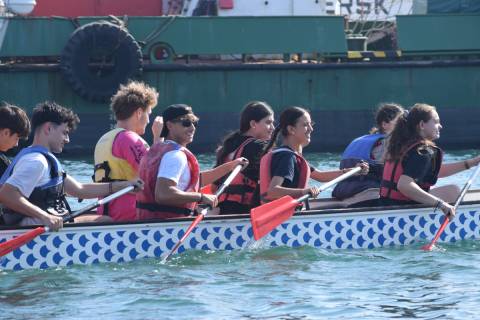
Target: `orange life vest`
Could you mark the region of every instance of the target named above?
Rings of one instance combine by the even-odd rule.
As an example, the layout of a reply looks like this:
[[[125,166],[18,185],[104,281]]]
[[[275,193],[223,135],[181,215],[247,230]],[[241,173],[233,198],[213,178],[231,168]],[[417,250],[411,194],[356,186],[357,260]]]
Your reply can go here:
[[[258,182],[249,178],[240,172],[225,189],[224,193],[219,196],[219,203],[227,201],[235,202],[244,205],[250,206],[254,206],[254,194],[258,186]],[[255,141],[255,138],[248,138],[233,152],[228,155],[224,160],[223,163],[236,159],[242,156],[245,146],[251,142]]]
[[[181,217],[191,215],[196,207],[197,202],[186,203],[182,206],[176,206],[160,204],[155,201],[155,188],[159,166],[164,155],[168,152],[175,150],[180,150],[186,154],[191,176],[186,192],[198,192],[199,188],[199,174],[200,174],[198,162],[194,155],[187,149],[174,142],[169,142],[160,143],[154,144],[142,159],[139,168],[139,176],[144,182],[144,189],[137,193],[137,199],[136,203],[137,211],[137,219],[164,219]]]
[[[265,154],[261,159],[260,166],[260,197],[262,204],[273,200],[266,197],[269,186],[272,179],[271,172],[271,165],[272,157],[274,153],[283,152],[290,152],[294,153],[300,173],[298,184],[295,188],[306,188],[308,182],[310,177],[310,168],[307,161],[300,155],[288,148],[279,148]]]
[[[404,170],[402,162],[407,153],[412,149],[422,144],[422,142],[416,142],[411,145],[405,149],[401,156],[399,160],[395,161],[386,161],[384,168],[382,180],[380,190],[380,196],[383,198],[388,198],[394,200],[406,201],[410,201],[411,199],[404,195],[397,189],[397,185],[400,178],[403,174]],[[439,161],[435,161],[433,170],[435,178],[433,183],[429,182],[424,182],[418,183],[419,187],[428,192],[431,186],[436,182],[441,165],[443,156],[443,153],[441,149],[435,146],[430,146],[437,149],[439,157]],[[432,159],[432,163],[433,161],[436,159]]]

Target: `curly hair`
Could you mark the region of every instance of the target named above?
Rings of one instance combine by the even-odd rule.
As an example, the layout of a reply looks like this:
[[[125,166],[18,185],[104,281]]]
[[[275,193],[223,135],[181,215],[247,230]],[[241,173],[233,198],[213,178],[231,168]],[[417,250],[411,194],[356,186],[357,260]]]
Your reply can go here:
[[[31,120],[33,130],[36,130],[38,127],[47,122],[52,122],[59,125],[66,123],[69,130],[71,132],[76,129],[77,126],[80,121],[78,116],[70,109],[62,106],[54,102],[49,101],[45,101],[36,105],[37,106],[33,109],[32,118],[32,122]]]
[[[158,97],[158,93],[156,89],[142,82],[132,81],[125,85],[121,85],[119,89],[113,97],[112,96],[110,106],[116,120],[125,120],[132,116],[133,113],[139,108],[145,111],[148,107],[153,108],[157,105]]]
[[[19,138],[25,139],[29,137],[31,127],[29,119],[25,111],[18,107],[5,102],[0,105],[0,129],[9,129],[11,132],[11,134],[18,134]]]

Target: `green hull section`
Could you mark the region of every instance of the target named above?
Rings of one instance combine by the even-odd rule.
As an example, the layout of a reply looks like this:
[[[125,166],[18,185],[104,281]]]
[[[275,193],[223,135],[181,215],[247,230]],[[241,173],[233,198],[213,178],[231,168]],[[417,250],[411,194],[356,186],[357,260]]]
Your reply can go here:
[[[243,105],[251,100],[264,100],[271,104],[277,112],[286,107],[296,105],[307,107],[312,111],[316,124],[311,151],[332,150],[342,149],[356,136],[366,133],[372,125],[374,108],[379,102],[392,101],[408,106],[418,102],[425,102],[437,106],[445,128],[442,132],[441,144],[450,147],[470,147],[479,146],[480,129],[477,125],[480,114],[480,61],[464,62],[389,62],[373,64],[368,63],[293,65],[288,64],[270,65],[199,66],[171,65],[146,65],[141,79],[157,88],[160,94],[159,105],[153,112],[158,114],[168,105],[174,103],[189,103],[202,118],[193,149],[212,152],[224,133],[237,128],[238,114]],[[111,126],[108,104],[88,102],[76,95],[62,77],[57,66],[25,66],[21,68],[0,67],[0,99],[31,109],[38,101],[53,100],[73,108],[81,117],[82,121],[77,132],[72,138],[70,149],[92,149],[96,141]]]

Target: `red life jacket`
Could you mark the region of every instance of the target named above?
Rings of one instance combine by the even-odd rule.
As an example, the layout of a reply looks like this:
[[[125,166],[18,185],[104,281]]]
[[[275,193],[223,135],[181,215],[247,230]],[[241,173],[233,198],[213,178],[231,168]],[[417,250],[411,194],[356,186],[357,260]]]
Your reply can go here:
[[[190,182],[186,192],[198,192],[199,188],[199,174],[200,174],[198,162],[194,155],[187,149],[174,142],[155,143],[142,159],[139,168],[139,176],[144,182],[144,189],[137,193],[137,199],[136,203],[137,213],[137,219],[164,219],[182,217],[191,215],[196,206],[196,202],[185,203],[184,205],[176,206],[160,204],[155,201],[155,188],[159,166],[164,155],[168,152],[175,150],[180,150],[186,154],[191,176]]]
[[[219,203],[226,201],[236,202],[243,205],[252,206],[256,206],[253,202],[254,195],[255,191],[258,187],[258,182],[249,178],[240,172],[225,189],[224,193],[219,196]],[[236,159],[242,156],[245,146],[251,142],[255,141],[255,138],[248,138],[233,152],[228,155],[223,161],[223,163]]]
[[[407,148],[405,150],[402,154],[399,160],[395,161],[386,161],[384,168],[382,180],[380,190],[380,196],[383,198],[387,198],[395,200],[406,201],[411,201],[411,199],[404,195],[397,189],[397,185],[400,178],[403,174],[404,170],[402,162],[407,153],[412,149],[418,146],[424,144],[421,142],[415,142]],[[428,146],[437,149],[439,157],[439,161],[431,160],[434,162],[434,166],[433,170],[434,174],[434,182],[422,182],[417,184],[425,191],[428,192],[430,188],[436,181],[440,170],[443,157],[443,153],[441,149],[435,146]]]
[[[306,188],[308,182],[310,177],[310,168],[307,161],[300,155],[293,151],[287,148],[279,148],[269,152],[261,158],[260,167],[260,198],[262,203],[266,203],[273,200],[266,197],[269,186],[272,179],[271,172],[271,163],[273,154],[279,152],[293,152],[296,158],[297,164],[300,170],[300,174],[298,184],[295,188]]]

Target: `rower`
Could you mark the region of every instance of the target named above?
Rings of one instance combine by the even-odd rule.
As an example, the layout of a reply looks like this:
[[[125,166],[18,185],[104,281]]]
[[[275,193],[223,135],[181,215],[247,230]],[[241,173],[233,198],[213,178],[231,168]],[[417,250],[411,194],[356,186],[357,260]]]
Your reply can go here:
[[[267,103],[259,101],[251,101],[243,109],[240,116],[240,129],[224,138],[222,145],[217,150],[217,166],[240,157],[245,157],[249,162],[248,167],[237,175],[219,198],[219,202],[220,214],[238,214],[249,213],[252,208],[260,205],[259,192],[259,183],[260,159],[271,136],[274,129],[274,114],[272,109]]]
[[[11,162],[5,153],[9,150],[17,146],[18,146],[19,139],[27,139],[30,132],[30,122],[25,112],[19,107],[5,103],[0,106],[0,177],[2,176]],[[3,211],[0,205],[0,225],[4,223],[3,218]]]
[[[314,123],[312,122],[310,114],[304,109],[299,107],[292,107],[283,111],[280,116],[280,124],[275,129],[271,140],[266,149],[266,154],[261,158],[260,173],[260,194],[262,202],[267,202],[288,195],[294,198],[298,198],[309,193],[314,198],[318,196],[319,190],[317,186],[308,187],[309,178],[322,182],[328,182],[352,169],[335,170],[331,171],[320,171],[310,166],[306,159],[303,156],[303,148],[309,145]],[[271,150],[279,134],[282,136],[283,145],[278,148]],[[368,163],[361,162],[356,165],[362,167],[361,175],[368,174]]]
[[[432,188],[439,178],[446,177],[471,168],[480,162],[480,156],[463,161],[459,161],[447,164],[443,163],[443,151],[433,143],[439,138],[442,127],[439,116],[434,106],[419,103],[414,105],[409,112],[405,111],[398,119],[387,146],[386,159],[380,191],[381,203],[385,205],[425,204],[440,209],[450,218],[454,216],[455,212],[454,207],[448,202],[454,202],[460,193],[460,189],[455,185],[448,185]]]
[[[6,224],[23,226],[30,225],[46,225],[52,230],[57,230],[63,226],[63,217],[69,213],[70,209],[65,198],[65,193],[80,198],[91,198],[102,197],[131,185],[136,184],[136,180],[107,183],[80,183],[65,173],[59,161],[52,153],[61,153],[65,144],[69,142],[69,133],[74,130],[79,122],[78,116],[71,110],[63,107],[53,102],[43,102],[34,108],[31,122],[34,133],[33,144],[24,149],[17,155],[4,173],[0,180],[0,201],[5,205],[4,214]],[[110,218],[90,214],[75,218],[75,222],[94,222],[111,221]]]
[[[146,153],[149,147],[148,143],[140,136],[145,133],[145,129],[149,121],[149,117],[158,100],[158,94],[155,89],[141,82],[131,82],[126,85],[121,85],[116,94],[111,99],[111,109],[116,120],[116,127],[103,135],[96,144],[94,155],[94,182],[101,182],[124,181],[135,179],[138,175],[138,169],[141,159]],[[116,221],[131,221],[136,219],[135,194],[127,194],[99,208],[97,213],[109,216]],[[153,142],[161,141],[160,134],[163,126],[162,117],[156,117],[152,126]]]
[[[183,104],[176,104],[167,107],[163,113],[164,126],[160,137],[165,137],[165,141],[154,144],[141,161],[139,172],[140,178],[145,181],[145,187],[143,191],[137,194],[137,213],[138,219],[164,219],[190,216],[194,211],[197,204],[204,204],[213,208],[217,206],[218,200],[216,196],[199,192],[200,185],[207,185],[219,179],[231,171],[239,164],[246,166],[249,162],[244,158],[239,158],[219,166],[213,169],[200,172],[198,162],[195,156],[186,148],[193,140],[199,118],[193,112],[191,107]]]
[[[404,110],[402,106],[394,103],[382,103],[378,108],[375,115],[376,127],[372,128],[369,134],[359,137],[352,141],[347,147],[342,156],[340,163],[340,169],[350,168],[362,161],[366,161],[369,165],[369,173],[365,175],[354,176],[338,183],[332,192],[332,196],[340,200],[344,200],[344,204],[360,206],[367,206],[377,204],[379,196],[379,190],[383,172],[385,143],[386,139],[393,129],[398,117]]]

